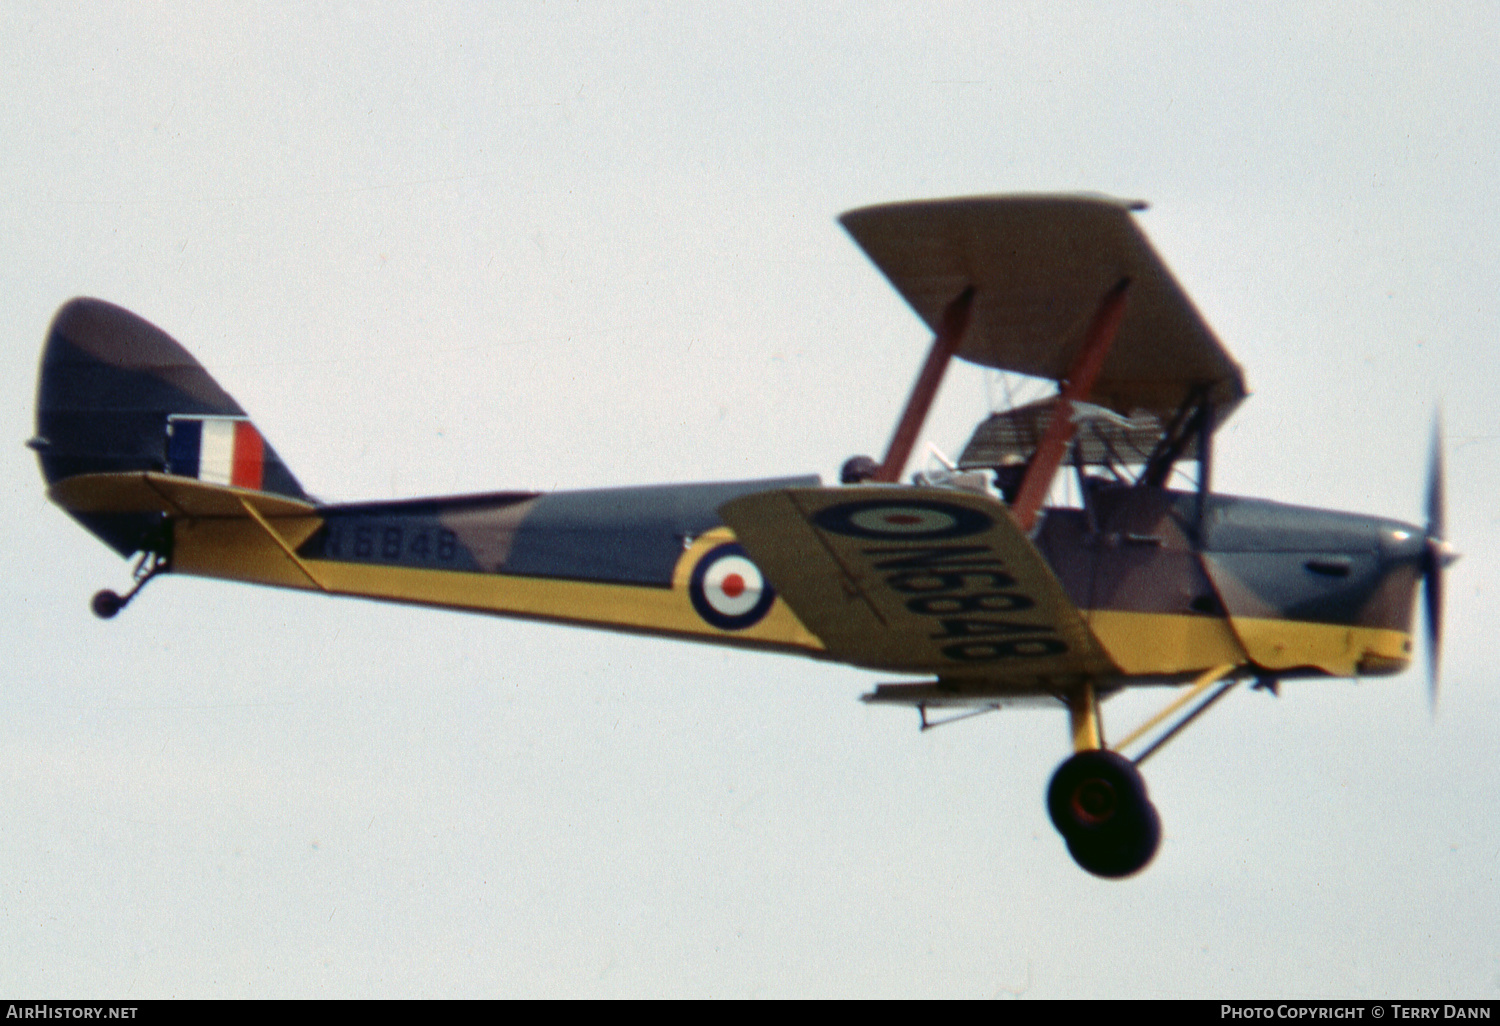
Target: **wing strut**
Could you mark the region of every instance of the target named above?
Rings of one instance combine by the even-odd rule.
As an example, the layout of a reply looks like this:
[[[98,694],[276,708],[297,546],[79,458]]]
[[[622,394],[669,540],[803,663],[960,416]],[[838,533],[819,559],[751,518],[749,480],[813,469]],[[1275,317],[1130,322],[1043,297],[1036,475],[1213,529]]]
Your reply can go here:
[[[1102,300],[1086,333],[1083,345],[1072,363],[1049,420],[1048,428],[1031,459],[1011,510],[1022,531],[1031,531],[1056,473],[1065,456],[1076,426],[1072,417],[1072,402],[1086,399],[1103,367],[1123,317],[1129,278],[1122,278]]]
[[[919,431],[926,418],[951,358],[957,350],[968,323],[975,289],[971,284],[946,307],[938,332],[889,445],[884,461],[878,471],[870,480],[885,483],[897,483],[907,462]]]

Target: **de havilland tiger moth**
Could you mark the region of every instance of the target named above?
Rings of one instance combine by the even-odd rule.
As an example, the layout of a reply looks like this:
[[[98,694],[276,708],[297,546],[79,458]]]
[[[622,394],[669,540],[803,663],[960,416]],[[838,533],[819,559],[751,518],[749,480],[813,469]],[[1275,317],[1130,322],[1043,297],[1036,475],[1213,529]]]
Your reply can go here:
[[[1445,536],[1440,443],[1435,429],[1424,525],[1217,494],[1210,488],[1214,435],[1247,394],[1242,374],[1141,232],[1134,215],[1143,205],[1088,195],[1022,195],[898,203],[852,210],[841,223],[936,336],[882,461],[853,457],[831,487],[815,476],[542,493],[514,491],[397,501],[322,503],[308,494],[236,403],[180,344],[141,317],[96,299],[72,299],[56,313],[41,359],[34,448],[52,501],[120,555],[135,559],[133,589],[95,595],[94,613],[113,618],[152,578],[171,572],[800,654],[915,679],[876,685],[866,701],[915,707],[925,728],[978,712],[1027,703],[1066,707],[1074,750],[1048,785],[1048,812],[1078,865],[1101,877],[1125,877],[1145,867],[1159,847],[1160,823],[1137,766],[1241,680],[1274,691],[1283,680],[1400,674],[1412,660],[1416,590],[1422,585],[1430,688],[1435,701],[1444,569],[1456,556]],[[1055,383],[1053,395],[992,414],[979,425],[956,464],[901,479],[945,370],[952,358]],[[1140,728],[1107,743],[1100,701],[1135,686],[1166,686],[1173,700]],[[1044,506],[1055,480],[1075,474],[1078,506]],[[1167,487],[1178,472],[1194,486]]]

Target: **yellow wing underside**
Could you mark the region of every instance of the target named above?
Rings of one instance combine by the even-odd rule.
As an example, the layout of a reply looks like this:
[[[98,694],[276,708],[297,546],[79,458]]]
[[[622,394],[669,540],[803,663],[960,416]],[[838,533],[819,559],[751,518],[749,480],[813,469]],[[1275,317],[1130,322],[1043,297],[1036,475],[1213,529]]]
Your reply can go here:
[[[1118,672],[1042,557],[999,502],[984,496],[943,489],[874,486],[774,491],[740,498],[725,505],[720,513],[793,611],[823,641],[832,657],[874,669],[1013,682],[1018,685],[1064,684]]]

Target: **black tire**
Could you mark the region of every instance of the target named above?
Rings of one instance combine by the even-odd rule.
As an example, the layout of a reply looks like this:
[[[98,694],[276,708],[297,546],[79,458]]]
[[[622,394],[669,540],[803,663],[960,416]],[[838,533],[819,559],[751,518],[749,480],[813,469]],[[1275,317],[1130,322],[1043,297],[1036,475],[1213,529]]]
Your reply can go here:
[[[123,608],[124,600],[115,592],[108,590],[101,590],[92,597],[91,604],[92,613],[101,619],[111,619]]]
[[[1091,874],[1108,878],[1126,877],[1145,867],[1155,855],[1160,839],[1160,819],[1148,796],[1144,780],[1133,764],[1122,756],[1104,749],[1078,753],[1059,766],[1049,785],[1047,799],[1049,814],[1077,863]]]
[[[1068,839],[1107,834],[1113,831],[1116,824],[1131,817],[1140,807],[1149,805],[1144,780],[1131,762],[1113,751],[1091,750],[1077,753],[1060,765],[1049,784],[1047,798],[1048,811],[1056,828]]]
[[[1113,832],[1100,836],[1077,837],[1068,841],[1069,851],[1077,864],[1091,874],[1108,879],[1117,879],[1130,876],[1142,870],[1152,861],[1159,847],[1161,832],[1159,815],[1151,803],[1145,801],[1128,825],[1123,823]]]

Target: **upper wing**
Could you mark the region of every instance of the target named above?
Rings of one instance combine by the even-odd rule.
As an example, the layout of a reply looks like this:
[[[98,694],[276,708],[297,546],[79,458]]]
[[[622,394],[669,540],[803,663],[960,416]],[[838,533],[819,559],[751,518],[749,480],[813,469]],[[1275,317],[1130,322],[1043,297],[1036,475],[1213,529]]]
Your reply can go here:
[[[720,507],[720,513],[751,557],[803,623],[822,639],[832,657],[871,668],[1040,684],[1111,674],[1116,670],[1039,552],[1014,523],[1005,507],[990,497],[947,489],[866,487],[784,489],[745,496]]]
[[[1015,196],[909,202],[863,208],[844,214],[840,221],[916,312],[936,331],[949,304],[967,288],[975,288],[968,326],[956,355],[978,364],[1056,380],[1064,378],[1103,297],[1124,277],[1130,280],[1124,316],[1107,360],[1087,400],[1123,413],[1146,409],[1168,417],[1205,388],[1219,424],[1246,394],[1241,370],[1217,340],[1136,225],[1128,203],[1089,196]]]

